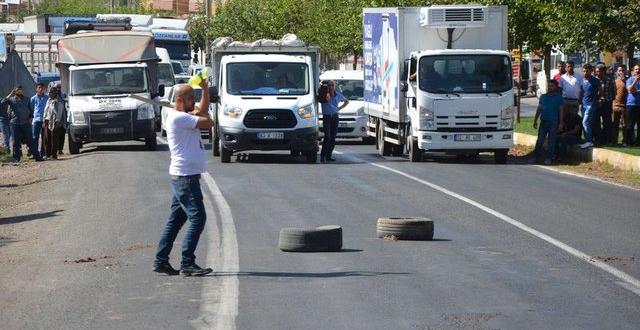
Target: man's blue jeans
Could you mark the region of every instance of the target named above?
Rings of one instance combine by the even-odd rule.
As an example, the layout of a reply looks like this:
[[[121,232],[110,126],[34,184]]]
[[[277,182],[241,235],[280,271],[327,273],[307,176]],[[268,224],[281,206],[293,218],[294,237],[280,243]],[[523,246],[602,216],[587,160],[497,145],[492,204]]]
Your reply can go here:
[[[40,138],[42,134],[42,130],[43,122],[41,121],[36,121],[34,122],[33,123],[33,133],[32,131],[33,136],[33,140],[35,144],[35,145],[37,149],[39,145],[40,146],[39,150],[41,155],[45,155],[44,140],[44,138],[41,145],[40,143]]]
[[[538,131],[538,135],[535,149],[534,154],[536,159],[540,159],[542,148],[546,137],[548,137],[547,147],[546,154],[546,159],[553,160],[554,151],[556,144],[557,128],[558,124],[554,122],[546,120],[542,120],[539,127]]]
[[[10,144],[11,131],[9,122],[9,118],[5,117],[0,117],[0,132],[2,132],[3,137],[2,142],[2,146],[4,151],[7,152],[10,150]]]
[[[13,157],[15,161],[20,161],[22,155],[21,148],[21,141],[24,136],[27,146],[29,150],[35,159],[39,159],[40,155],[35,144],[33,140],[32,128],[30,124],[11,124],[11,128],[13,143]]]
[[[173,196],[171,207],[171,213],[168,219],[160,239],[156,254],[155,265],[158,266],[169,261],[169,256],[174,242],[180,230],[187,220],[189,221],[189,226],[182,243],[182,254],[181,267],[188,267],[195,264],[195,252],[199,239],[200,235],[204,228],[206,220],[206,216],[200,184],[200,175],[192,175],[190,176],[172,176],[171,185]]]
[[[584,132],[585,142],[593,142],[593,124],[594,118],[597,114],[597,108],[596,104],[583,104],[582,107],[583,123],[583,128]]]

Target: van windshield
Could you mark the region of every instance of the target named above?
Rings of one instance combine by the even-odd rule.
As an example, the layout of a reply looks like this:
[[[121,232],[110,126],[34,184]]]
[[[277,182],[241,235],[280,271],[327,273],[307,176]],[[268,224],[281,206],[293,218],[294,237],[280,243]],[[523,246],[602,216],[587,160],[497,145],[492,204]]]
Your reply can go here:
[[[172,71],[172,65],[168,63],[158,63],[158,68],[159,84],[162,84],[166,86],[164,87],[170,87],[174,85],[175,84],[174,79],[174,75]]]
[[[78,70],[71,72],[71,95],[105,95],[129,93],[141,93],[149,91],[148,82],[145,68],[141,67],[128,67],[124,68],[102,68]]]
[[[512,71],[510,59],[506,56],[500,55],[438,55],[434,56],[425,56],[420,59],[419,66],[419,88],[427,92],[443,94],[450,93],[501,93],[512,89]]]
[[[227,93],[234,95],[305,95],[309,93],[308,65],[301,63],[256,62],[255,62],[250,63],[231,63],[227,65]]]
[[[336,89],[342,93],[344,97],[350,100],[363,100],[364,84],[363,80],[348,80],[334,80],[336,85]]]

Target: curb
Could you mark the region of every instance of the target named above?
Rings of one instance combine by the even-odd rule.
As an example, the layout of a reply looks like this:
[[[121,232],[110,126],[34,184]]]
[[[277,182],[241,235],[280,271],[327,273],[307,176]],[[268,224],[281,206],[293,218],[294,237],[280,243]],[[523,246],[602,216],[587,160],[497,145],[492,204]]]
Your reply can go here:
[[[640,172],[640,157],[601,148],[580,149],[578,146],[574,146],[569,152],[570,156],[576,159],[584,161],[597,161],[610,164],[617,168],[636,172]],[[514,143],[518,145],[533,146],[535,147],[537,136],[521,133],[514,132]]]

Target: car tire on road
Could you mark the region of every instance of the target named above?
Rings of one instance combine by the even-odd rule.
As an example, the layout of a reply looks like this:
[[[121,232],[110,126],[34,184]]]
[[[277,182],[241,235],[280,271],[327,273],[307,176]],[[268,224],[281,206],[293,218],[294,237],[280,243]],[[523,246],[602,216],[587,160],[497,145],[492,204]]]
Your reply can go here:
[[[149,137],[145,138],[145,146],[148,151],[155,151],[157,148],[157,138],[155,134],[154,135]]]
[[[232,151],[228,149],[225,147],[224,146],[221,140],[219,140],[219,146],[221,161],[223,163],[228,163],[231,161]]]
[[[309,151],[306,151],[303,153],[306,159],[306,162],[309,163],[316,163],[317,161],[317,152],[318,152],[317,148],[316,148]]]
[[[68,137],[69,142],[68,143],[69,147],[69,151],[71,155],[79,154],[82,146],[82,143],[80,142],[74,142],[72,138],[71,139],[71,135],[69,132]]]
[[[501,150],[496,150],[494,153],[494,162],[497,164],[505,164],[507,163],[508,149],[499,149]]]
[[[213,156],[215,157],[219,157],[220,155],[220,142],[218,134],[218,129],[214,127],[212,130],[213,137],[212,148]]]
[[[330,252],[341,251],[343,242],[342,235],[342,227],[334,225],[327,225],[318,227],[314,229],[284,228],[280,231],[279,237],[278,248],[283,251],[288,252]]]
[[[377,220],[377,238],[394,238],[400,240],[429,240],[433,239],[434,231],[434,225],[431,219],[420,217],[402,217],[398,218],[394,217],[384,217]]]

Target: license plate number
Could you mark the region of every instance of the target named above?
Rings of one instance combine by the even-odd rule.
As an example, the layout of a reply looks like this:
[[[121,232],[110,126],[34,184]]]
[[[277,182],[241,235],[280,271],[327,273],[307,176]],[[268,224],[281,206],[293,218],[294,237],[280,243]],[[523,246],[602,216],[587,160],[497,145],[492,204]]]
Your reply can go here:
[[[284,133],[282,132],[259,132],[261,133],[257,133],[257,138],[261,140],[280,140],[284,139]]]
[[[470,141],[480,141],[481,139],[481,135],[479,134],[456,134],[454,137],[455,141],[461,141],[465,142]]]
[[[103,128],[99,131],[103,134],[120,134],[124,133],[124,128],[120,127],[115,127],[117,128]]]
[[[349,123],[345,122],[340,122],[339,125],[339,127],[348,127]]]

